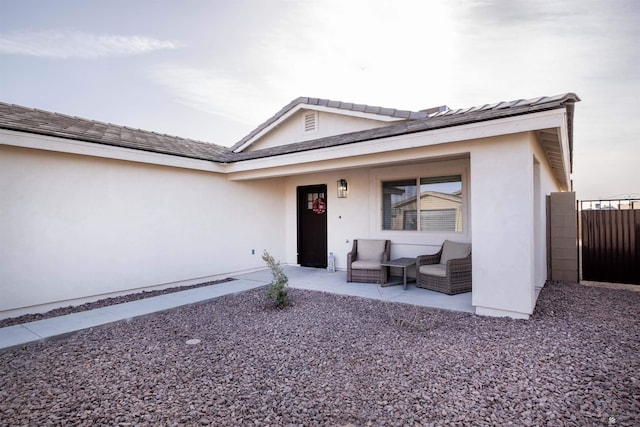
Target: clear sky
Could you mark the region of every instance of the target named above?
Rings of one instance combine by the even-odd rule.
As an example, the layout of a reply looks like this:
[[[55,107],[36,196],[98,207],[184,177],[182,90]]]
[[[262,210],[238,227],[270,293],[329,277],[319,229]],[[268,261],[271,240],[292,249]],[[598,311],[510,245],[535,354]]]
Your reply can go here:
[[[640,195],[640,0],[416,0],[325,0],[152,0],[0,0],[0,101],[230,146],[299,95],[396,108],[417,110],[444,104],[456,109],[500,101],[574,92],[583,100],[576,105],[573,180],[579,199]]]

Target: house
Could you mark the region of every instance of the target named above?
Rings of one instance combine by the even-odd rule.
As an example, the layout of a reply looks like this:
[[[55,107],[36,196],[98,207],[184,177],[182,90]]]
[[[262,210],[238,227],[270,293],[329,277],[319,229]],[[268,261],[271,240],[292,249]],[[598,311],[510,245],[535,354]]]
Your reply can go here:
[[[312,98],[297,98],[231,148],[8,104],[0,104],[0,318],[142,290],[195,283],[265,267],[260,256],[264,248],[285,264],[325,267],[328,251],[336,254],[336,268],[346,270],[346,255],[354,238],[390,238],[392,258],[435,253],[445,239],[473,243],[473,304],[477,314],[526,318],[533,312],[538,291],[548,277],[547,195],[571,191],[573,113],[577,95],[569,94],[499,103],[464,109],[438,107],[421,111],[406,111]],[[338,197],[337,185],[346,185],[346,197]]]

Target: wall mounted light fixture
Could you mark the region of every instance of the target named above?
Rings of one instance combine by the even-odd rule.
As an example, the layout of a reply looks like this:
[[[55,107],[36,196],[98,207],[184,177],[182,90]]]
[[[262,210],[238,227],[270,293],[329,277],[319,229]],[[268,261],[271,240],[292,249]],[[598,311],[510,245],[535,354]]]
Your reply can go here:
[[[347,182],[345,179],[341,179],[337,181],[337,197],[340,198],[346,198],[347,196],[347,191],[348,189]]]

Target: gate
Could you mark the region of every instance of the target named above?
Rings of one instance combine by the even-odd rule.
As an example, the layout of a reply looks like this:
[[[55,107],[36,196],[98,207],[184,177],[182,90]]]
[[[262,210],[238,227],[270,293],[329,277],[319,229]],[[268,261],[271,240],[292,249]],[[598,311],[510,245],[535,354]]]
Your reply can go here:
[[[633,284],[640,285],[640,199],[627,199],[626,200],[586,201],[579,201],[579,222],[581,242],[581,263],[583,280]]]

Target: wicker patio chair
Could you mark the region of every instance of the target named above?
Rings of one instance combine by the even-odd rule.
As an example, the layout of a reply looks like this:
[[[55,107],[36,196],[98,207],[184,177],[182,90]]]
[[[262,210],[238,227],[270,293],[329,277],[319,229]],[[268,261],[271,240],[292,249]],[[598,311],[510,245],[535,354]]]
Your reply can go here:
[[[472,268],[471,247],[471,243],[461,243],[453,242],[446,240],[439,252],[433,255],[428,255],[418,256],[416,260],[417,286],[423,288],[445,293],[451,295],[468,292],[472,291]]]
[[[387,281],[387,269],[379,264],[390,260],[390,240],[367,240],[361,239],[353,241],[352,251],[347,254],[347,282],[384,283]]]

